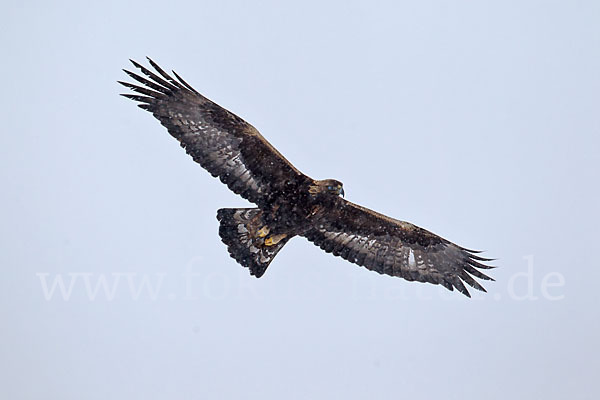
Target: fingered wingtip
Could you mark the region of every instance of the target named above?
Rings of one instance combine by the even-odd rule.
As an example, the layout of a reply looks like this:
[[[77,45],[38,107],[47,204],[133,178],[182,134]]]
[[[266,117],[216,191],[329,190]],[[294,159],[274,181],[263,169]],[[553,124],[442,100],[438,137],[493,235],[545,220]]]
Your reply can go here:
[[[149,62],[151,66],[157,70],[162,76],[162,70],[158,65],[157,63],[152,60],[149,56],[146,56],[147,61]]]
[[[129,60],[136,68],[141,69],[143,68],[143,66],[134,60],[133,59],[129,59]]]
[[[471,254],[469,257],[475,260],[479,261],[488,262],[495,261],[498,259],[494,258],[488,258],[482,257],[475,255]]]
[[[151,58],[152,57],[146,56],[147,61],[152,65],[155,66],[153,65],[157,65],[157,63]]]

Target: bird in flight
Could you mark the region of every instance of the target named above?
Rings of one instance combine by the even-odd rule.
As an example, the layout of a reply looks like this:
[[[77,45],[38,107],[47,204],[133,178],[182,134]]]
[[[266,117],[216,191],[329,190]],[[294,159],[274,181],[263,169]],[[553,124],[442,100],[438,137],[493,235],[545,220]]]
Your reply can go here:
[[[220,223],[219,235],[233,258],[257,277],[261,277],[273,259],[285,244],[295,236],[302,236],[329,253],[376,272],[409,280],[442,285],[451,291],[455,288],[466,296],[471,297],[464,283],[478,290],[486,291],[475,279],[494,280],[480,271],[494,267],[484,263],[493,260],[479,256],[480,252],[464,248],[413,224],[394,219],[343,199],[344,192],[342,183],[334,179],[315,180],[302,173],[278,152],[252,125],[203,96],[173,71],[173,78],[148,57],[152,70],[132,60],[132,64],[141,71],[139,75],[127,70],[126,74],[138,83],[118,82],[134,92],[122,95],[137,102],[139,107],[152,113],[195,161],[225,184],[235,193],[255,204],[255,208],[222,208],[217,211],[217,218]]]

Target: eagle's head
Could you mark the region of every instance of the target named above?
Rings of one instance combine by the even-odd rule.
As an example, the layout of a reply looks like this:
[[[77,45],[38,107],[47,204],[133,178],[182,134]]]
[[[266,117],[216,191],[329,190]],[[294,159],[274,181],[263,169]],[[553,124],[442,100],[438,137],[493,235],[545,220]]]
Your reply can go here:
[[[309,187],[309,192],[313,195],[324,194],[329,195],[340,196],[338,195],[344,196],[343,184],[337,180],[331,179],[324,180],[314,181]]]

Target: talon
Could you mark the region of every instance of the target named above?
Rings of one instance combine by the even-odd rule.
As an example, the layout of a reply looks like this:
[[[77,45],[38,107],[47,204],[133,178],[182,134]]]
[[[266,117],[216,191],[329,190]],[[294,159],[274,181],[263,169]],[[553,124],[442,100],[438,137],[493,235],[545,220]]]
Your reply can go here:
[[[262,237],[260,238],[267,236],[270,230],[268,226],[265,225],[257,231],[257,232],[258,237]]]
[[[282,240],[287,237],[287,234],[278,234],[280,235],[275,235],[270,237],[266,239],[265,240],[264,244],[267,246],[272,246],[277,244]]]

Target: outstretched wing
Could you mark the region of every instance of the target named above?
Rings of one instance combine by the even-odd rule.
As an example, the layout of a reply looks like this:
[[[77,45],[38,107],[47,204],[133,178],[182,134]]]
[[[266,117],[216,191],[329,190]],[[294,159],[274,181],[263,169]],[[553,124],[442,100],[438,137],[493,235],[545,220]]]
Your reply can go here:
[[[470,298],[470,295],[463,282],[478,290],[486,291],[474,278],[494,280],[478,270],[493,268],[480,262],[492,261],[476,255],[477,251],[469,250],[456,245],[426,230],[409,223],[393,219],[338,197],[335,207],[324,209],[322,215],[315,220],[314,228],[307,232],[304,236],[325,251],[382,274],[401,277],[407,280],[441,284],[451,291],[455,288]]]
[[[124,96],[141,103],[139,107],[151,112],[168,130],[171,135],[177,139],[188,154],[215,177],[219,177],[231,190],[252,202],[261,205],[268,201],[269,196],[276,192],[289,180],[303,175],[269,143],[261,135],[252,125],[201,95],[173,71],[177,80],[165,73],[158,65],[148,58],[156,73],[135,62],[131,61],[147,78],[125,70],[128,75],[142,85],[137,85],[125,82],[118,82],[139,94],[122,94]]]

